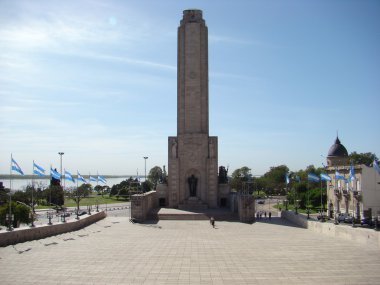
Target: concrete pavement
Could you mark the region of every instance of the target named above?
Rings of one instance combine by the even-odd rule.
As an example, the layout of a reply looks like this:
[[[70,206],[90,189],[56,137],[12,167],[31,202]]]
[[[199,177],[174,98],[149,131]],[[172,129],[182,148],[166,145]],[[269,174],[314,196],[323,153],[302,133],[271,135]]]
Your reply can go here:
[[[156,224],[131,224],[126,217],[110,217],[79,231],[8,247],[0,248],[0,284],[380,284],[380,250],[374,247],[365,247],[354,242],[332,239],[305,229],[299,228],[279,218],[273,218],[271,222],[264,220],[251,225],[234,222],[216,222],[216,229],[212,228],[208,221],[161,221]]]

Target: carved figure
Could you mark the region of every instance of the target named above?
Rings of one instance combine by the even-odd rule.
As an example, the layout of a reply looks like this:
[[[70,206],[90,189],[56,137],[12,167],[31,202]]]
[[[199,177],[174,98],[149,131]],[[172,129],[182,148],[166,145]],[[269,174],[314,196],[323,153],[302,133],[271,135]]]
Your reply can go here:
[[[175,158],[177,158],[177,140],[175,140],[177,139],[173,140],[171,149],[172,153],[172,157]]]
[[[221,185],[222,184],[228,183],[228,179],[227,175],[228,171],[224,166],[220,166],[219,168],[219,172],[218,181]]]
[[[190,197],[196,197],[197,183],[197,178],[193,175],[192,175],[188,178],[188,182],[190,190]]]

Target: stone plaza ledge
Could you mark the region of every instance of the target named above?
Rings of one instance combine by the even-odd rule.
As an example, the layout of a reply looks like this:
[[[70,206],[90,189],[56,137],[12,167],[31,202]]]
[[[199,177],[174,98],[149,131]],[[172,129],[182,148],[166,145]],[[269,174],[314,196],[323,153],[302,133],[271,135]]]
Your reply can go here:
[[[296,214],[292,211],[281,211],[281,218],[285,219],[299,226],[331,237],[338,238],[344,240],[349,240],[357,242],[361,244],[370,246],[374,246],[380,249],[380,231],[376,231],[373,229],[366,228],[354,227],[347,225],[336,225],[330,222],[323,222],[312,220],[308,220],[306,216],[301,214]]]
[[[28,241],[36,240],[65,233],[82,229],[104,218],[108,215],[103,211],[97,213],[83,217],[79,220],[74,219],[68,220],[64,224],[63,222],[51,225],[46,225],[38,226],[31,228],[17,228],[12,231],[0,232],[0,247],[11,245]]]

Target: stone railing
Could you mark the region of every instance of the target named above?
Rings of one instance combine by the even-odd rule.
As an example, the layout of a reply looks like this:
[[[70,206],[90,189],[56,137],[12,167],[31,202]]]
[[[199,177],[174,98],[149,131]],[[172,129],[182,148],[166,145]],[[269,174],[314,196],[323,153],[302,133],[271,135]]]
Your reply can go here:
[[[369,246],[374,246],[380,249],[380,231],[375,231],[374,229],[362,228],[354,228],[350,226],[346,225],[336,225],[330,222],[323,222],[312,220],[308,220],[305,216],[300,214],[296,215],[293,211],[281,211],[281,218],[285,219],[299,226],[331,237],[338,238],[344,240],[349,240],[353,241]]]
[[[75,231],[81,229],[102,219],[106,218],[106,213],[102,211],[94,214],[83,217],[79,220],[69,220],[65,223],[61,223],[52,225],[48,225],[38,226],[31,228],[18,228],[8,232],[0,232],[0,246],[2,247],[19,243],[34,240],[40,239],[68,232]]]

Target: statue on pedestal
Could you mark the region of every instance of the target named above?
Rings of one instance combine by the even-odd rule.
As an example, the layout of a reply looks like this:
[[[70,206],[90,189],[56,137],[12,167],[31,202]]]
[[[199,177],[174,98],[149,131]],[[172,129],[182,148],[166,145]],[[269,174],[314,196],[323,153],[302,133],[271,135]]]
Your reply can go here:
[[[192,175],[188,178],[188,182],[190,190],[190,197],[196,197],[197,183],[197,178],[193,175]]]

